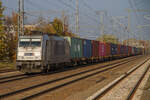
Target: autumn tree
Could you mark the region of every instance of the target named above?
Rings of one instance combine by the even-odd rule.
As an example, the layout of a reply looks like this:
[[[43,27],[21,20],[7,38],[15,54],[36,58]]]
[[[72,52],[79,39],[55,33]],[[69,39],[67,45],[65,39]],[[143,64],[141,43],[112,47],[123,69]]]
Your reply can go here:
[[[6,59],[7,53],[8,55],[7,49],[8,45],[7,47],[7,37],[5,33],[4,32],[3,20],[4,18],[3,14],[4,8],[2,5],[2,3],[0,0],[0,60],[2,60]]]
[[[111,43],[118,44],[119,42],[118,38],[113,35],[109,34],[106,34],[102,35],[102,36],[97,38],[97,40],[102,42]]]
[[[52,29],[57,33],[54,33],[61,36],[65,36],[76,37],[80,37],[70,31],[69,30],[69,25],[62,22],[63,21],[57,18],[56,17],[52,23],[52,26],[54,26],[50,28]],[[63,26],[63,24],[64,24],[64,25]]]
[[[60,36],[67,36],[74,37],[78,37],[78,36],[70,31],[69,30],[69,25],[68,24],[64,24],[61,19],[57,18],[54,18],[54,20],[52,22],[44,20],[44,18],[40,16],[37,20],[37,24],[35,24],[36,28],[35,27],[35,31],[40,31],[44,33],[47,33]]]
[[[57,18],[55,18],[52,24],[53,27],[58,35],[64,35],[62,34],[63,32],[63,24],[61,20]]]
[[[7,37],[7,49],[9,61],[10,59],[11,61],[15,60],[16,54],[16,50],[18,38],[17,35],[18,37],[17,33],[18,34],[17,32],[18,28],[17,26],[18,22],[17,18],[18,20],[18,14],[14,12],[13,12],[11,16],[5,16],[4,27],[5,25],[5,30],[4,30]]]

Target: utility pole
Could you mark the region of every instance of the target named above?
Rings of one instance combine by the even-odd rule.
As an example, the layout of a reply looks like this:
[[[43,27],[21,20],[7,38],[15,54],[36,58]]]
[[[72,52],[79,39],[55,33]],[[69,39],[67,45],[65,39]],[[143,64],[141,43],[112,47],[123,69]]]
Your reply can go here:
[[[18,0],[19,7],[18,8],[18,39],[20,35],[24,35],[24,0]]]
[[[79,2],[80,1],[76,0],[76,32],[79,36]]]
[[[103,19],[104,12],[101,12],[100,20],[101,24],[101,32],[102,36],[104,36],[104,17]],[[103,38],[103,43],[104,41],[104,37],[101,38]]]
[[[18,38],[19,40],[20,32],[20,4],[21,6],[20,0],[18,0]]]
[[[100,15],[100,33],[102,37],[102,42],[104,42],[104,36],[103,38],[104,32],[104,14],[106,14],[106,11],[104,10],[102,11],[97,11],[96,14],[99,15]]]
[[[127,26],[128,33],[128,45],[130,45],[133,43],[130,44],[129,41],[130,29],[130,23],[131,25],[130,21],[131,22],[130,9],[127,9],[128,13],[128,28]],[[132,42],[132,40],[130,41]]]
[[[63,32],[65,32],[65,13],[66,12],[62,11],[62,16],[63,28]]]
[[[119,37],[120,37],[120,34],[118,34],[117,26],[118,28],[117,24],[118,22],[116,17],[112,16],[111,18],[112,28],[112,35],[113,33],[115,37],[118,38],[118,42],[119,40],[121,44],[121,41]],[[120,32],[119,31],[119,33],[120,33]]]
[[[120,34],[123,33],[127,30],[128,31],[126,27],[123,23],[120,22],[121,18],[122,19],[128,18],[125,16],[115,16],[117,17],[112,17],[113,21],[117,24],[119,24],[122,29],[120,31],[118,35],[119,39],[120,37],[120,41],[123,45],[123,40],[125,36],[126,35],[121,34],[123,35]],[[122,30],[123,32],[121,32]],[[114,25],[113,24],[113,26],[114,26]],[[114,30],[114,29],[113,28],[113,30]],[[125,31],[123,31],[123,30],[124,30]],[[117,34],[116,35],[117,37]],[[122,41],[121,42],[121,40],[122,40]]]

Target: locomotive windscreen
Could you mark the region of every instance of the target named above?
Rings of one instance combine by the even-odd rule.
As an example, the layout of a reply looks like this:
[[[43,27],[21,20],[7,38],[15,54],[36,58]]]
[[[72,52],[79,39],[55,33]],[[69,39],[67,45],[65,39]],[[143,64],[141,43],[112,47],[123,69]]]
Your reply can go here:
[[[40,39],[21,39],[19,43],[19,46],[22,47],[31,47],[29,46],[34,47],[40,47],[41,46],[41,42]]]
[[[41,60],[41,50],[42,50],[41,46],[42,42],[40,38],[36,38],[26,37],[22,37],[24,38],[20,38],[17,52],[17,60]]]

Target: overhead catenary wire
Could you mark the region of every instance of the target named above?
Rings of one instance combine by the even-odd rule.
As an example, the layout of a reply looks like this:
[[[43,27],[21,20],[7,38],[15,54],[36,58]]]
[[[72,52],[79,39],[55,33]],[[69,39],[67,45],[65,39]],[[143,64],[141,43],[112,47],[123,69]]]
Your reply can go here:
[[[66,3],[62,0],[57,0],[61,2],[58,3],[61,3],[67,7],[68,7],[75,11],[77,9],[72,6]],[[97,24],[98,22],[98,20],[93,17],[92,17],[84,12],[85,13],[81,13],[83,14],[79,16],[82,16],[87,17],[96,22]]]
[[[92,17],[85,13],[80,15],[81,16],[82,16],[90,18],[92,20],[97,23],[98,21],[98,20]],[[75,10],[75,8],[61,0],[57,0],[61,2],[60,3],[66,6],[67,7],[72,8],[70,9]],[[34,4],[33,2],[30,1],[32,0],[26,0],[30,2],[27,2],[31,4],[29,5],[33,5],[33,3],[35,7],[39,7],[40,6],[36,4],[38,3]],[[50,0],[46,0],[48,1]]]
[[[92,13],[88,15],[94,14],[92,15],[97,16],[97,11],[93,8],[87,3],[83,0],[82,1],[83,5],[87,8],[89,9],[88,12],[90,9],[90,13]],[[99,19],[95,18],[96,20],[94,21],[100,22],[100,24],[102,23],[98,20],[100,19],[98,18]]]
[[[85,7],[89,8],[88,9],[92,11],[92,13],[96,15],[96,10],[89,5],[89,4],[84,1],[86,0],[82,0],[83,3]]]
[[[4,7],[6,10],[10,10],[16,12],[17,12],[17,9],[4,6]]]
[[[30,1],[32,0],[25,0],[25,4],[26,3],[30,5],[32,6],[30,7],[35,7],[40,10],[44,7],[39,4],[34,2],[35,3],[31,2],[34,0]]]
[[[28,9],[25,9],[25,15],[30,16],[37,18],[39,18],[39,16],[43,15],[43,17],[45,20],[49,17],[46,17],[52,12],[47,11],[49,10],[46,11],[46,6],[44,7],[43,5],[42,7],[43,3],[42,4],[42,5],[38,3],[39,2],[34,3],[33,0],[25,0],[25,4],[26,3],[25,5],[30,5],[30,6],[35,7],[39,9],[39,11],[37,9],[37,12],[35,10],[35,13],[32,9],[32,12],[29,6],[25,6],[26,7],[28,7]],[[64,8],[62,8],[66,10],[68,15],[70,16],[70,18],[73,18],[74,16],[71,17],[72,16],[68,14],[68,13],[72,12],[70,13],[74,14],[75,10],[75,7],[71,4],[73,1],[70,2],[70,3],[67,2],[64,1],[66,0],[56,0],[59,1],[57,5],[60,3],[60,4],[65,6],[66,7],[70,8],[69,10]],[[96,23],[99,24],[100,22],[96,17],[91,15],[91,14],[86,13],[88,12],[81,12],[81,9],[80,11],[80,15],[78,16],[83,17],[84,17],[84,19],[85,21],[85,17],[89,18],[88,22],[83,23],[86,25],[87,25],[89,21],[92,23],[92,21],[95,25]],[[68,23],[73,23],[70,25],[74,25],[73,22],[74,20],[72,20]],[[83,29],[81,30],[85,30],[84,25],[81,25],[81,26]],[[94,9],[93,9],[92,13],[96,15]],[[50,0],[45,0],[49,3],[50,3]],[[80,22],[81,24],[83,21],[82,19]],[[94,30],[96,28],[89,28]],[[60,5],[59,9],[61,7]],[[39,7],[41,8],[40,10]],[[36,13],[38,12],[40,13]]]
[[[138,9],[137,10],[137,5],[138,3],[142,4],[139,2],[137,3],[133,0],[129,0],[130,5],[132,9],[136,9],[132,11],[135,13],[138,24],[141,24],[139,19],[139,15],[138,17],[137,13],[139,10],[140,12],[144,10]],[[141,37],[141,40],[145,38],[143,36],[144,30],[140,29],[138,36],[139,36],[139,40]],[[135,33],[134,35],[136,35]],[[140,34],[141,34],[141,35],[140,36]]]
[[[26,1],[27,4],[25,5],[29,5],[28,4],[32,6],[33,8],[33,6],[37,8],[40,10],[26,10],[25,13],[32,16],[37,17],[38,17],[44,14],[47,15],[53,13],[63,13],[60,11],[56,11],[48,9],[44,10],[43,7],[44,9],[44,7],[37,3],[34,3],[30,0],[26,0],[27,2]],[[40,8],[38,7],[43,8],[41,9],[39,9]],[[48,1],[49,0],[47,0],[47,1]]]
[[[94,21],[95,23],[99,23],[99,20],[97,20],[97,19],[90,16],[90,14],[87,14],[85,12],[83,13],[80,12],[79,16],[81,17],[81,16],[87,17],[87,18],[90,18],[92,21]],[[60,3],[64,4],[67,7],[71,8],[72,10],[76,10],[77,9],[72,6],[61,0],[57,0],[60,1]],[[76,25],[77,25],[77,22]],[[76,26],[77,27],[77,26]],[[76,29],[77,30],[77,29]],[[76,31],[77,32],[77,31]]]
[[[70,5],[66,3],[62,0],[56,0],[58,1],[64,5],[74,10],[77,10],[75,8]]]

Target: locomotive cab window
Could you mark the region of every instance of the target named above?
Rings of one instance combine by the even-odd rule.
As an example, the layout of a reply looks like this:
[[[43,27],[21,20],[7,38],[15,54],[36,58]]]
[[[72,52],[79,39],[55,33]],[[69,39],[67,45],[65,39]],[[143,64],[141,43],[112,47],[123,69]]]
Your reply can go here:
[[[26,47],[30,45],[30,39],[20,39],[19,44],[20,47]]]
[[[26,41],[20,41],[19,46],[21,47],[25,47],[29,46],[30,42]]]
[[[32,46],[40,47],[41,45],[41,40],[39,39],[32,39],[31,43],[31,47]]]
[[[41,42],[40,39],[21,39],[19,43],[19,46],[22,47],[40,47],[41,46]]]

